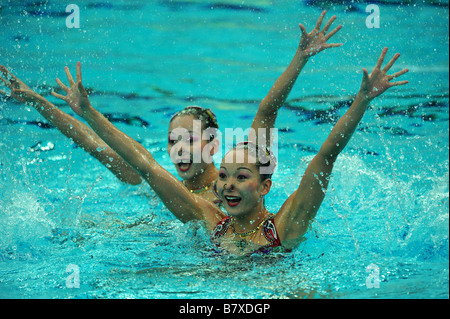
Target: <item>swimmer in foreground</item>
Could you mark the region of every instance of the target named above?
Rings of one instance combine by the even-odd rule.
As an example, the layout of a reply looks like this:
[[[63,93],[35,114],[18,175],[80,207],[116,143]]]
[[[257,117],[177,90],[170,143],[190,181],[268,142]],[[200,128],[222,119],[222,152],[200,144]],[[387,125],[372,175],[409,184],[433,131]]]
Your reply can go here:
[[[36,109],[49,123],[108,168],[122,182],[134,185],[140,184],[142,179],[138,172],[125,161],[88,126],[60,109],[40,95],[35,92],[3,66],[0,66],[0,70],[4,77],[0,78],[11,91],[11,96],[21,103],[25,103]],[[199,136],[194,136],[194,120],[201,120],[202,132],[211,128],[218,128],[217,119],[210,109],[196,107],[187,107],[174,115],[170,121],[168,145],[167,150],[169,154],[175,154],[171,158],[185,186],[191,191],[211,201],[216,201],[212,186],[218,176],[218,169],[211,160],[205,160],[202,156],[200,162],[194,162],[192,158],[193,150],[200,148],[201,152],[213,141],[203,139]],[[327,41],[341,29],[341,25],[328,32],[336,17],[331,17],[321,31],[323,21],[326,11],[323,10],[314,28],[309,34],[303,25],[299,24],[301,35],[300,43],[290,64],[277,80],[261,103],[252,124],[252,128],[256,131],[260,128],[274,128],[278,110],[285,102],[300,73],[310,58],[320,52],[329,48],[339,47],[343,43],[327,43]],[[58,78],[57,83],[68,94],[64,96],[53,92],[54,96],[65,101],[74,109],[78,109],[81,97],[74,95],[78,90],[78,84],[81,80],[80,64],[77,68],[77,78],[75,82],[66,66],[65,72],[69,81],[70,87],[65,86]],[[172,133],[177,128],[183,128],[192,134],[188,141],[179,141],[171,139]],[[211,157],[217,151],[218,147],[212,147],[209,151]],[[187,142],[187,146],[180,148],[180,142]],[[270,137],[266,136],[266,145],[270,145]],[[180,151],[172,150],[176,145]],[[5,96],[6,92],[0,90]]]
[[[338,121],[316,155],[309,164],[296,191],[289,196],[276,214],[269,213],[264,204],[264,197],[269,194],[272,184],[271,175],[275,166],[275,160],[267,149],[251,142],[240,143],[225,155],[220,166],[219,177],[217,181],[217,195],[222,201],[227,214],[211,202],[191,192],[178,180],[157,163],[148,150],[118,129],[90,104],[87,93],[81,82],[81,72],[76,86],[78,99],[73,111],[81,116],[101,138],[138,172],[153,189],[170,211],[182,222],[188,222],[194,220],[201,221],[212,234],[212,240],[218,249],[238,255],[247,255],[257,252],[265,252],[273,250],[291,250],[297,246],[314,218],[324,198],[334,164],[338,156],[348,143],[362,118],[370,102],[391,87],[408,84],[408,81],[390,82],[409,71],[405,69],[390,75],[387,74],[401,54],[397,54],[383,67],[388,48],[384,48],[371,74],[364,68],[362,83],[359,91],[349,109]]]

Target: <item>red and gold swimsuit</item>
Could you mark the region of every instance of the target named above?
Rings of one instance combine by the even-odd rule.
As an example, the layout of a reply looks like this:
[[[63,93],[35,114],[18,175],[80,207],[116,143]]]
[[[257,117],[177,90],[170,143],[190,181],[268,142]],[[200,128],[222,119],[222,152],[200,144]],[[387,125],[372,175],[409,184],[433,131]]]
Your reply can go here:
[[[274,219],[275,215],[271,214],[268,219],[264,222],[262,227],[264,236],[270,244],[261,247],[253,253],[268,253],[272,251],[278,247],[283,248],[276,229]],[[213,242],[217,245],[215,246],[220,247],[220,245],[217,241],[217,239],[221,238],[227,231],[231,223],[231,217],[227,216],[220,221],[213,230],[211,238]],[[287,249],[283,249],[283,251],[288,251]]]

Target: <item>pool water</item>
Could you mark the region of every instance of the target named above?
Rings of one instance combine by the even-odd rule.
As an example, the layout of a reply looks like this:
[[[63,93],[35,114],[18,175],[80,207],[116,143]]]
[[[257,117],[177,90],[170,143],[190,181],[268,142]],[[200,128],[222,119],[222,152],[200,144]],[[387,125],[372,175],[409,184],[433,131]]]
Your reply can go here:
[[[373,67],[383,46],[389,46],[389,54],[402,53],[394,69],[409,68],[409,85],[391,89],[371,105],[348,147],[337,160],[326,198],[304,242],[291,253],[241,258],[215,255],[207,233],[197,223],[182,224],[171,215],[148,186],[123,186],[108,170],[49,125],[34,109],[3,98],[0,105],[0,298],[445,298],[449,298],[449,129],[448,4],[413,2],[390,5],[379,2],[381,22],[380,29],[366,28],[366,3],[343,4],[293,1],[153,1],[76,1],[80,9],[80,29],[67,29],[65,6],[56,1],[2,1],[0,7],[1,40],[0,63],[69,114],[71,109],[48,94],[57,87],[54,78],[64,79],[64,65],[74,70],[77,60],[82,63],[84,85],[89,89],[92,103],[122,130],[143,144],[166,169],[176,174],[166,150],[167,123],[173,113],[191,104],[213,108],[221,128],[248,128],[260,102],[291,59],[299,42],[298,22],[312,29],[323,7],[345,27],[334,38],[345,46],[323,52],[309,61],[278,117],[279,138],[278,163],[270,198],[265,201],[269,210],[275,212],[296,188],[305,169],[339,117],[343,115],[362,81],[361,69]]]

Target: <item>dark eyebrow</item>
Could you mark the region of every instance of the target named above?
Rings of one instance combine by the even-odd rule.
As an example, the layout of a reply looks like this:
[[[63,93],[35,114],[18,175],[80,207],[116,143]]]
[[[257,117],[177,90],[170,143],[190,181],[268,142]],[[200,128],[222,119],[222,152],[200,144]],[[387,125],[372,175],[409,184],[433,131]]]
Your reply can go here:
[[[187,133],[191,136],[195,134],[192,134],[195,132],[187,130],[186,129]],[[169,131],[168,136],[169,140],[171,138],[173,130],[171,131]],[[185,136],[182,134],[178,134],[177,136],[178,140],[179,138]],[[172,139],[175,140],[175,139],[176,138]]]
[[[250,169],[246,167],[238,167],[237,170],[239,170],[243,169],[247,170],[252,173],[254,172]],[[224,169],[226,172],[227,170],[224,166],[220,166],[220,169]]]
[[[191,134],[195,132],[194,131],[188,130],[186,129],[187,132]],[[170,135],[173,131],[172,129],[171,132],[170,130],[168,134]]]

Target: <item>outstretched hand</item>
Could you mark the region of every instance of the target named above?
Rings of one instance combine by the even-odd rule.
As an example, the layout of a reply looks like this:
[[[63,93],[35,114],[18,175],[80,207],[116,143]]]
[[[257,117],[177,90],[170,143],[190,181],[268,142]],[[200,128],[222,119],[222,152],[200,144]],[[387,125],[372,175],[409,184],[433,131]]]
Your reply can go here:
[[[325,9],[321,14],[318,20],[314,29],[309,33],[306,30],[305,26],[300,23],[299,26],[301,30],[302,34],[299,46],[299,49],[302,55],[307,58],[313,56],[322,51],[326,49],[335,47],[339,47],[343,45],[343,43],[327,43],[327,41],[339,31],[343,27],[340,25],[335,28],[327,34],[328,31],[332,24],[336,20],[336,16],[331,17],[330,19],[324,27],[322,31],[320,30],[326,11]]]
[[[31,106],[35,106],[41,102],[47,102],[44,97],[43,97],[31,89],[22,81],[18,78],[5,67],[0,65],[0,70],[2,74],[0,76],[0,80],[4,83],[6,87],[10,89],[10,96],[22,103],[30,104]],[[0,89],[0,94],[7,96],[8,94],[4,91]]]
[[[392,80],[408,72],[410,69],[404,69],[391,75],[386,74],[393,65],[400,55],[399,53],[395,54],[393,58],[389,61],[382,70],[381,67],[385,58],[388,48],[384,48],[379,58],[375,67],[369,75],[367,69],[363,68],[363,78],[360,90],[364,97],[370,100],[380,95],[384,92],[391,87],[408,84],[407,80],[395,82],[389,82]]]
[[[69,105],[76,114],[82,116],[84,110],[90,106],[87,92],[82,84],[81,69],[81,64],[79,61],[77,64],[76,79],[76,83],[74,80],[70,72],[68,67],[65,67],[65,71],[67,78],[69,82],[70,88],[65,85],[61,82],[59,78],[56,78],[56,81],[63,91],[64,90],[67,94],[66,96],[53,92],[52,91],[52,95],[68,103]]]

